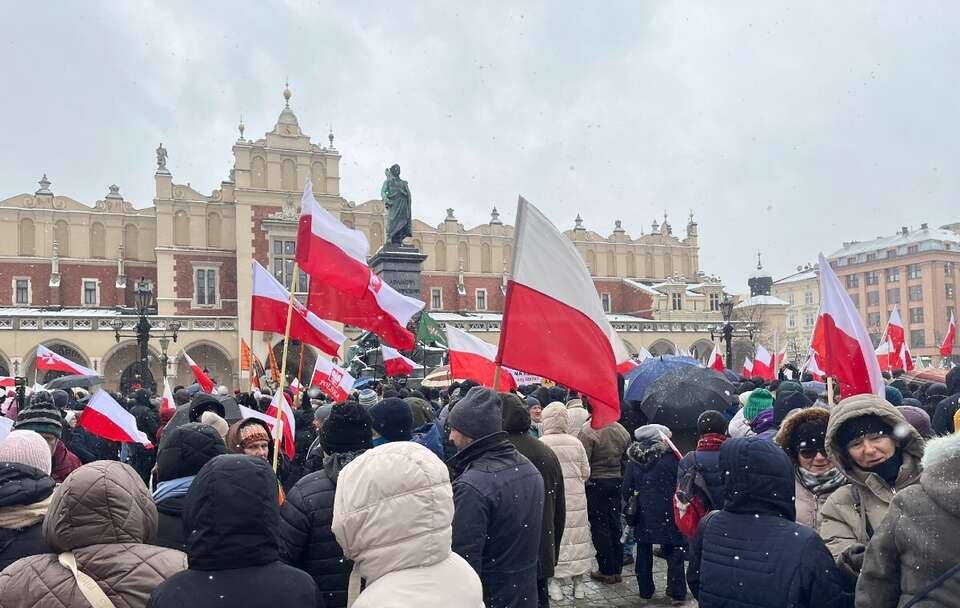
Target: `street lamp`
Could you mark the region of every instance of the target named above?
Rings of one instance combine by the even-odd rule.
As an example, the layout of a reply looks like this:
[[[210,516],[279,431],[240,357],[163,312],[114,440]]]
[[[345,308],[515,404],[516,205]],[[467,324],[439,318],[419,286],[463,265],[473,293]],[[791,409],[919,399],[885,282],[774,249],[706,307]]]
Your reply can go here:
[[[124,321],[119,318],[112,320],[110,325],[114,330],[117,344],[124,337],[136,337],[138,350],[138,373],[141,383],[151,382],[149,388],[155,391],[156,387],[149,372],[149,342],[152,326],[147,316],[154,306],[154,297],[152,284],[143,277],[136,282],[134,290],[135,306],[138,317],[138,322],[133,328],[132,333],[123,333]],[[171,339],[176,342],[178,332],[181,326],[180,321],[170,321],[158,337],[162,351],[163,374],[166,375],[167,367],[167,357],[166,353]]]
[[[729,294],[724,294],[724,298],[719,305],[722,316],[724,322],[722,326],[711,328],[711,339],[716,340],[718,336],[725,342],[726,360],[726,365],[728,369],[733,369],[733,361],[732,340],[734,336],[749,336],[752,340],[753,334],[753,327],[749,324],[741,329],[736,329],[731,321],[734,307],[734,302]]]

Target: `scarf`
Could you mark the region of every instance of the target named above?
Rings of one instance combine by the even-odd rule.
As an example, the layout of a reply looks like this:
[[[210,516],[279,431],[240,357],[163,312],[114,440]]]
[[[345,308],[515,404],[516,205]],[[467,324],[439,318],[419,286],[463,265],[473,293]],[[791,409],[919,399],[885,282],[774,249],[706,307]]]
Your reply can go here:
[[[903,462],[903,457],[902,450],[898,447],[893,456],[879,464],[863,470],[875,473],[880,477],[892,488],[894,488]]]
[[[186,495],[195,476],[188,476],[160,482],[159,481],[153,493],[154,502],[159,503],[170,498],[181,497]]]
[[[40,501],[27,505],[23,505],[4,507],[0,508],[0,528],[13,529],[21,529],[29,527],[42,522],[47,512],[53,494]]]
[[[816,496],[832,492],[845,483],[847,480],[844,474],[838,468],[833,468],[821,474],[815,474],[801,467],[799,465],[796,469],[798,478],[802,485],[809,491]]]
[[[706,451],[710,452],[715,451],[719,451],[722,444],[728,437],[724,435],[716,433],[708,433],[700,437],[696,446],[696,451]]]

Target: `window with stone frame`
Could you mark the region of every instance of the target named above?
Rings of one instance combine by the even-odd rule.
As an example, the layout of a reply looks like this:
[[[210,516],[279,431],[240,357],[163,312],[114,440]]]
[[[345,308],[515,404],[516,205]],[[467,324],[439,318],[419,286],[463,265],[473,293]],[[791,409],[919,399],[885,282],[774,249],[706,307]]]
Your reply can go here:
[[[438,287],[431,287],[431,310],[443,310],[443,295],[442,288]]]
[[[893,268],[888,268],[886,271],[886,282],[898,282],[900,279],[900,267],[895,267]]]
[[[218,269],[209,267],[195,267],[194,272],[194,286],[195,290],[194,305],[204,307],[216,307],[219,302],[219,293],[218,289],[219,285]]]
[[[671,309],[677,311],[682,310],[682,294],[678,292],[671,293]]]
[[[275,277],[286,289],[290,289],[295,261],[296,247],[296,241],[295,237],[273,239],[271,251],[271,257],[272,271]],[[309,276],[300,270],[298,274],[296,293],[307,293]]]
[[[875,306],[879,305],[880,300],[878,291],[871,291],[866,293],[867,306]]]
[[[923,323],[924,319],[924,308],[920,307],[909,308],[909,317],[910,323]]]
[[[487,311],[487,290],[483,288],[479,288],[475,290],[475,310],[480,311]]]
[[[611,298],[610,293],[604,292],[601,295],[601,300],[602,308],[605,313],[611,313]]]
[[[99,306],[99,281],[96,279],[85,279],[82,280],[82,302],[84,306]]]
[[[846,276],[846,286],[848,289],[855,288],[859,286],[859,275],[855,273]]]
[[[804,296],[804,303],[807,305],[812,305],[814,302],[814,298],[813,291],[811,290],[806,290]]]
[[[887,288],[887,304],[899,304],[901,300],[900,299],[900,290],[897,286],[897,288]]]
[[[709,310],[712,312],[719,311],[720,299],[720,293],[709,293]],[[793,294],[790,295],[792,305]]]
[[[908,297],[909,301],[914,302],[923,300],[922,287],[921,285],[918,285],[909,287],[909,293]]]
[[[917,348],[926,346],[925,337],[925,332],[922,328],[917,330],[910,330],[910,344],[911,348]]]
[[[31,304],[31,282],[29,278],[23,277],[17,277],[13,279],[14,289],[13,288],[14,296],[13,305],[28,306]]]
[[[907,271],[908,279],[918,279],[922,277],[922,268],[920,264],[910,264]]]
[[[880,275],[878,271],[869,271],[865,273],[865,281],[866,285],[877,285],[879,282]]]

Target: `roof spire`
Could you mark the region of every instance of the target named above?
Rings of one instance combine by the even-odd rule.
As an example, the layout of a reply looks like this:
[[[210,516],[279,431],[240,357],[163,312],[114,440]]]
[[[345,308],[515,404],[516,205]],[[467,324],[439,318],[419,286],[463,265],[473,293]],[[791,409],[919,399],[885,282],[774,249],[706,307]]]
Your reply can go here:
[[[38,183],[40,185],[40,189],[35,192],[36,195],[52,195],[52,192],[49,188],[51,184],[47,177],[45,173],[44,173],[41,179]]]
[[[334,134],[332,130],[332,124],[329,128],[328,138],[329,142],[329,147],[332,151],[334,148]]]
[[[757,253],[757,271],[762,270],[761,253],[759,250]]]
[[[285,106],[288,110],[290,108],[289,101],[292,95],[292,93],[290,89],[288,80],[285,80],[285,86],[283,90],[283,96],[285,100]]]
[[[245,127],[242,115],[241,113],[239,125],[238,123],[239,138],[242,142],[244,139],[244,133]]]

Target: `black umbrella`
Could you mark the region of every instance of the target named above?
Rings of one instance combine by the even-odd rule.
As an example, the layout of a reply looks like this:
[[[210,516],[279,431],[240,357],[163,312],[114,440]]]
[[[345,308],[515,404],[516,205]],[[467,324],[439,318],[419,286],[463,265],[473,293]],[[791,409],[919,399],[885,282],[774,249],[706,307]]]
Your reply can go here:
[[[46,383],[45,388],[49,390],[75,388],[87,388],[104,383],[104,377],[97,375],[66,375],[54,379]]]
[[[641,410],[647,418],[649,422],[663,424],[675,432],[684,429],[696,429],[697,419],[702,412],[709,410],[724,411],[736,397],[733,385],[721,374],[713,369],[696,367],[683,367],[668,371],[650,385],[641,404]]]
[[[219,402],[224,405],[225,414],[224,418],[228,424],[232,424],[242,418],[237,401],[232,396],[218,397]],[[188,403],[178,407],[176,412],[167,425],[166,429],[171,430],[189,422],[190,422],[190,404]]]

